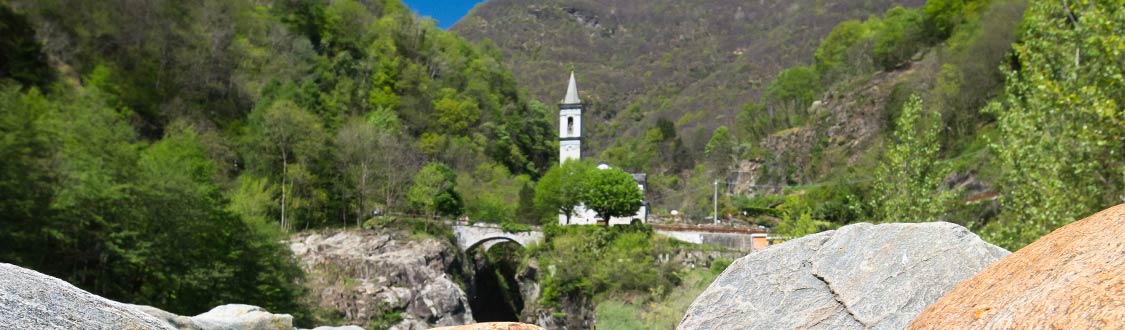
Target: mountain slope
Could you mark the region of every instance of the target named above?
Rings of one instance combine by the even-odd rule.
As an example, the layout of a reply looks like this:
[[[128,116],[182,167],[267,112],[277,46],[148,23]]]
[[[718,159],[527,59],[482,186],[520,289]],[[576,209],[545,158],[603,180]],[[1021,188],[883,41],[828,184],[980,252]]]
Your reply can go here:
[[[708,132],[719,124],[733,126],[735,114],[743,104],[757,97],[762,88],[783,68],[808,63],[817,44],[837,23],[880,13],[895,5],[914,7],[923,4],[921,0],[875,0],[871,1],[805,0],[782,2],[719,0],[702,1],[548,0],[535,1],[495,0],[480,5],[451,29],[468,39],[479,42],[488,39],[503,51],[505,60],[520,83],[527,87],[533,96],[544,103],[555,104],[562,95],[567,70],[577,70],[580,92],[588,105],[588,145],[596,152],[609,146],[613,138],[623,134],[637,136],[646,125],[634,125],[641,121],[651,123],[657,118],[676,120],[691,112],[693,116],[677,123],[683,131],[702,126]],[[706,141],[697,138],[688,142],[697,147]]]

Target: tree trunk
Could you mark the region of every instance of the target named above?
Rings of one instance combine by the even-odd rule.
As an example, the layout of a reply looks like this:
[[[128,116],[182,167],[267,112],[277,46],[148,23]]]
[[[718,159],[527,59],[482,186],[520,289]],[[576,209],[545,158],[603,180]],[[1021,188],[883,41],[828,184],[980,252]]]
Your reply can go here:
[[[284,149],[282,150],[283,160],[282,164],[283,170],[281,185],[281,218],[280,222],[283,230],[288,231],[288,228],[286,220],[286,190],[287,168],[287,153]]]
[[[366,163],[361,166],[361,177],[360,182],[358,206],[359,206],[359,215],[356,220],[357,222],[357,228],[360,228],[362,226],[361,222],[365,215],[368,211],[365,206],[366,192],[366,185],[368,174],[368,167]]]

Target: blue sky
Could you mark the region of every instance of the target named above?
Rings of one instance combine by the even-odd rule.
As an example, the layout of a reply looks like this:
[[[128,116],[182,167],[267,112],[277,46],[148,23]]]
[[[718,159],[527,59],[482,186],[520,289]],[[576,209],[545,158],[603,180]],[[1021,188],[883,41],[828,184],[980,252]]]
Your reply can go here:
[[[473,6],[478,3],[483,2],[483,0],[404,0],[405,4],[422,16],[428,16],[437,20],[439,26],[444,29],[448,28],[468,13]]]

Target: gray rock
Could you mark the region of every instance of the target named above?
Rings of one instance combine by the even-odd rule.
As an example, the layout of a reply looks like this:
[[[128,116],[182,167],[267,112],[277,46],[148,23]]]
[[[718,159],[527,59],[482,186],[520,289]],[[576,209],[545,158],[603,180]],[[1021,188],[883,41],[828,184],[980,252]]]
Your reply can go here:
[[[935,222],[931,223],[887,224],[875,225],[865,223],[849,225],[839,229],[799,238],[738,259],[693,302],[679,325],[679,329],[902,329],[926,307],[948,292],[958,283],[1009,253],[980,239],[963,227],[951,223]]]
[[[209,311],[191,318],[198,327],[203,330],[288,330],[293,329],[293,316],[286,314],[273,314],[260,307],[240,304],[229,304],[215,307]]]
[[[325,326],[317,327],[310,330],[365,330],[361,327],[353,325],[348,326],[333,327],[327,326]]]
[[[0,329],[163,329],[174,330],[169,325],[128,305],[109,300],[79,289],[68,283],[56,278],[10,264],[0,263]]]
[[[305,233],[295,235],[289,242],[290,248],[307,274],[307,285],[314,305],[320,309],[337,311],[348,323],[363,324],[386,313],[399,312],[403,319],[393,327],[399,329],[425,329],[436,326],[460,325],[474,322],[466,293],[445,272],[452,267],[458,251],[452,244],[430,238],[411,238],[373,231],[348,230],[321,234]]]
[[[164,321],[181,330],[293,330],[293,317],[287,314],[273,314],[260,307],[250,305],[234,304],[217,306],[209,311],[193,317],[181,316],[170,313],[151,306],[130,305],[135,308]],[[337,327],[321,326],[312,330],[363,330],[357,326],[345,326]]]

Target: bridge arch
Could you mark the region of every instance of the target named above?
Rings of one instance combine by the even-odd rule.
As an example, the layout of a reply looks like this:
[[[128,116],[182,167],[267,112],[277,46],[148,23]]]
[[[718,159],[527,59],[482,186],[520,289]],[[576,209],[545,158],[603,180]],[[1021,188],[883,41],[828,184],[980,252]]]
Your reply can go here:
[[[479,240],[475,242],[464,248],[465,251],[470,251],[474,249],[479,246],[483,247],[485,251],[489,250],[493,246],[499,244],[508,242],[510,243],[514,243],[524,248],[524,244],[512,238],[505,236],[496,236],[494,237],[487,237]]]
[[[486,249],[491,247],[496,244],[506,241],[513,242],[521,246],[526,246],[534,242],[542,241],[543,236],[542,232],[537,230],[538,228],[525,232],[507,232],[501,229],[498,225],[482,223],[470,224],[459,224],[453,225],[454,233],[457,239],[458,247],[463,251],[467,251],[483,244]]]

